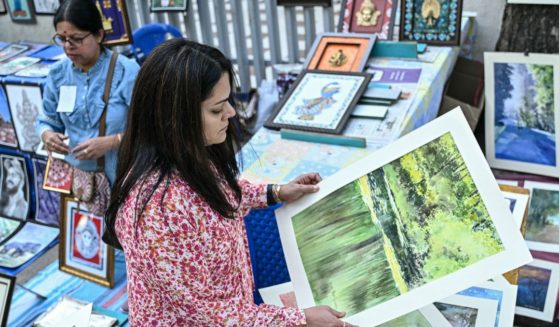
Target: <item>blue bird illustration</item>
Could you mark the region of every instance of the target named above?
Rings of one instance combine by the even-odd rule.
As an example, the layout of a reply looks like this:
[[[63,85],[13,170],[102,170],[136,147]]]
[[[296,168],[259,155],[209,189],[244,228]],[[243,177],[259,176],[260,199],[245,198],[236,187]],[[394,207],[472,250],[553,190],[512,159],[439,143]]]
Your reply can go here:
[[[337,101],[332,97],[340,91],[340,86],[338,82],[331,82],[324,86],[321,90],[321,96],[316,98],[308,99],[303,99],[303,104],[296,107],[295,113],[299,115],[298,119],[305,120],[313,120],[316,115],[320,114],[322,110],[326,109]]]

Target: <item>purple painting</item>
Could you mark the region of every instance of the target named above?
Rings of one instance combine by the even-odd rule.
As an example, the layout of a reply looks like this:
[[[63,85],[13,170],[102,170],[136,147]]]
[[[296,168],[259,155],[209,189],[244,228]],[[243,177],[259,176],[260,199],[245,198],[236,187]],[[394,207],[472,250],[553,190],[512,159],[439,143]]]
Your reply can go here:
[[[59,226],[60,198],[60,193],[57,192],[44,190],[42,186],[46,167],[46,161],[35,159],[33,161],[33,165],[35,172],[35,178],[37,201],[37,208],[35,217],[35,221],[53,226]]]
[[[97,0],[96,3],[97,7],[101,14],[103,26],[106,34],[104,44],[109,45],[119,45],[132,43],[130,28],[126,6],[124,0]]]

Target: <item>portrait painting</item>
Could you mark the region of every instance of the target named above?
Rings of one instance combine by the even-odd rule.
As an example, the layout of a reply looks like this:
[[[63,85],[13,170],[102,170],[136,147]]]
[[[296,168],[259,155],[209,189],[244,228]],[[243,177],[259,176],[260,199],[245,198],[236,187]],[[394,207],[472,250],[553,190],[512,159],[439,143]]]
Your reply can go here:
[[[64,271],[103,285],[112,288],[114,281],[114,249],[108,246],[100,239],[104,228],[104,222],[103,217],[93,215],[71,198],[67,196],[63,196],[62,202],[61,219],[60,269]]]
[[[305,69],[312,70],[336,71],[343,72],[362,72],[366,65],[375,41],[375,35],[358,34],[323,33],[317,36],[311,49],[308,54],[304,64]]]
[[[6,84],[5,86],[13,122],[20,149],[27,152],[35,152],[41,140],[39,135],[36,130],[35,125],[37,118],[42,107],[42,98],[40,86]]]
[[[6,47],[0,50],[0,62],[5,61],[15,56],[28,50],[30,46],[23,44],[11,44]]]
[[[56,11],[60,5],[60,0],[33,0],[36,15],[37,14],[53,15],[57,12]]]
[[[8,322],[8,317],[13,294],[16,282],[16,278],[17,277],[1,273],[0,274],[0,325],[6,326]]]
[[[345,33],[365,33],[374,35],[381,40],[388,40],[392,39],[393,30],[396,14],[398,4],[398,0],[344,0],[342,3],[340,18],[337,31]]]
[[[30,190],[29,177],[24,157],[13,156],[6,154],[0,154],[1,171],[0,204],[0,216],[15,219],[26,220],[30,208]]]
[[[0,88],[0,145],[12,147],[17,148],[18,144],[17,141],[16,134],[10,111],[7,97],[3,87],[1,85]]]
[[[324,180],[319,191],[300,200],[283,206],[275,211],[286,261],[298,301],[302,307],[317,305],[331,305],[347,313],[349,323],[361,325],[380,324],[448,296],[529,262],[531,256],[521,235],[512,221],[511,213],[461,111],[456,109],[427,124]]]
[[[435,306],[449,322],[453,326],[469,327],[484,326],[484,327],[495,326],[495,322],[497,314],[497,301],[489,299],[478,298],[461,295],[453,295],[444,299],[434,303]]]
[[[559,177],[559,171],[556,127],[559,122],[557,111],[559,107],[559,95],[556,91],[559,87],[559,55],[543,54],[531,54],[527,56],[516,53],[491,53],[485,52],[485,74],[486,78],[485,91],[487,99],[485,115],[486,154],[489,164],[495,168],[555,177]]]
[[[59,233],[58,228],[41,225],[29,222],[26,222],[23,226],[17,233],[0,246],[0,266],[12,269],[20,266],[41,252],[57,238]]]
[[[31,0],[4,0],[5,2],[12,21],[19,23],[31,23],[35,22],[35,17],[31,9],[32,5]]]
[[[126,0],[96,0],[97,7],[101,15],[103,27],[105,34],[103,44],[110,46],[128,44],[132,43],[132,37],[126,4]]]
[[[275,129],[286,128],[328,133],[335,134],[340,134],[359,98],[365,90],[371,76],[365,73],[342,73],[315,71],[304,71],[299,76],[295,84],[278,105],[265,124],[266,127]]]
[[[518,288],[518,294],[516,304],[516,314],[550,322],[554,322],[554,315],[559,287],[559,264],[543,260],[535,259],[533,262],[520,268]]]
[[[168,12],[179,11],[187,11],[188,5],[188,0],[151,0],[150,4],[151,4],[150,8],[152,12],[163,12],[170,11]]]
[[[41,159],[33,159],[33,163],[35,183],[36,207],[34,220],[39,223],[59,227],[60,207],[60,193],[48,190],[43,188],[43,184],[46,170],[47,162]]]
[[[413,41],[435,45],[460,45],[460,39],[462,8],[462,0],[403,0],[400,17],[400,41]]]
[[[524,187],[530,190],[531,196],[529,204],[526,232],[526,240],[529,248],[533,250],[543,251],[557,253],[559,252],[559,184],[530,181],[524,181]]]

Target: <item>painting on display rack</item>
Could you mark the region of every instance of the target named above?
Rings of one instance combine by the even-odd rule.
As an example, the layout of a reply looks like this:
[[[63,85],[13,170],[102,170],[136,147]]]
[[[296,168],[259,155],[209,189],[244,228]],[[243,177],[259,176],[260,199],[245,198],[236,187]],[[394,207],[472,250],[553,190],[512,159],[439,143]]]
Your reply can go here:
[[[37,207],[35,213],[35,222],[58,227],[59,225],[60,199],[60,192],[50,191],[42,187],[45,175],[47,163],[43,160],[39,159],[33,159],[33,164],[35,183],[35,190]]]
[[[555,253],[559,253],[559,184],[529,181],[525,181],[523,186],[531,191],[531,197],[529,206],[526,230],[526,239],[528,247],[533,250],[549,252]]]
[[[550,322],[554,321],[554,315],[557,298],[557,294],[559,287],[559,264],[542,260],[536,259],[528,265],[521,267],[519,277],[518,294],[516,304],[516,314]]]
[[[36,14],[55,15],[56,11],[60,5],[60,1],[58,0],[33,0],[35,10]]]
[[[341,133],[349,117],[359,98],[365,90],[370,79],[370,75],[365,73],[346,73],[315,71],[303,71],[288,93],[277,106],[266,123],[266,127],[275,129],[286,128],[337,134]]]
[[[375,40],[375,35],[362,34],[323,33],[317,36],[303,66],[309,70],[317,70],[347,72],[362,72],[366,65],[373,47]]]
[[[487,97],[485,115],[486,154],[489,164],[495,168],[550,176],[559,177],[559,157],[557,149],[557,136],[556,129],[559,122],[558,110],[559,106],[559,74],[559,55],[541,54],[531,54],[527,56],[517,53],[491,53],[485,52],[485,74],[486,78],[485,91]]]
[[[461,20],[462,12],[462,0],[403,0],[402,5],[400,19],[400,41],[414,41],[436,45],[459,45],[460,41]]]
[[[18,145],[14,126],[11,114],[9,108],[8,100],[5,92],[3,87],[0,85],[0,145],[5,146],[13,147],[17,148]]]
[[[96,4],[102,18],[103,30],[104,28],[106,34],[103,43],[110,46],[128,44],[132,43],[132,37],[126,4],[125,0],[96,0]]]
[[[279,208],[276,213],[283,248],[299,306],[330,305],[348,313],[348,322],[360,325],[380,324],[448,296],[529,262],[531,257],[520,232],[512,222],[511,213],[461,111],[457,109],[416,130],[323,181],[319,192]]]
[[[0,326],[6,326],[8,322],[8,315],[10,310],[10,306],[16,282],[16,277],[5,274],[0,273]]]
[[[0,171],[0,216],[20,220],[26,220],[30,209],[30,183],[25,158],[18,156],[6,154],[0,154],[0,162],[1,166]]]
[[[188,0],[151,0],[151,4],[150,9],[153,12],[178,11],[186,11],[188,7]]]
[[[8,12],[10,13],[11,18],[13,22],[24,23],[31,23],[35,22],[35,17],[31,9],[32,5],[31,0],[5,0]]]
[[[48,247],[58,236],[59,232],[58,228],[46,226],[28,222],[13,236],[0,246],[0,266],[8,268],[15,268],[20,266]]]
[[[89,212],[83,205],[79,206],[77,202],[66,196],[63,196],[61,212],[60,231],[61,229],[59,263],[61,270],[110,288],[114,285],[114,249],[104,243],[101,239],[102,233],[104,229],[104,221],[102,217],[96,216]]]
[[[35,127],[35,123],[39,114],[39,111],[42,106],[41,86],[29,85],[6,84],[6,90],[12,118],[20,150],[31,152],[35,152],[40,142],[40,137],[36,131]]]
[[[337,31],[345,33],[363,33],[374,34],[379,39],[384,40],[388,40],[392,39],[393,30],[396,14],[398,4],[398,0],[344,0],[342,4],[342,15],[341,13]]]

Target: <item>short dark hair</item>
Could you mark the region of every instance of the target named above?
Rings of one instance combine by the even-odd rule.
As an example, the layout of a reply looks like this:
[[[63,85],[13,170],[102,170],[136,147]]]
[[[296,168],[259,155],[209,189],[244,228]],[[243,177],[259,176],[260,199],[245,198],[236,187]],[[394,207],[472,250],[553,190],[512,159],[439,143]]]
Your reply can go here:
[[[87,31],[96,34],[103,29],[101,16],[94,0],[64,0],[54,15],[53,23],[55,30],[58,23],[66,21],[72,24],[82,31]]]
[[[233,92],[237,85],[231,61],[224,56],[218,49],[181,38],[166,41],[154,50],[142,65],[134,86],[126,130],[119,150],[116,181],[112,189],[110,204],[106,216],[106,223],[110,233],[114,232],[114,226],[117,213],[133,186],[149,177],[145,172],[158,172],[160,177],[158,181],[151,191],[151,195],[165,178],[167,184],[172,173],[176,170],[192,189],[204,199],[210,207],[225,217],[232,218],[241,200],[241,191],[236,179],[239,172],[235,151],[239,149],[238,135],[240,127],[236,118],[231,118],[225,142],[206,146],[203,127],[202,102],[210,97],[214,87],[226,72]],[[236,203],[228,201],[215,172],[224,178],[228,187],[234,192]],[[234,105],[232,95],[229,102]]]

